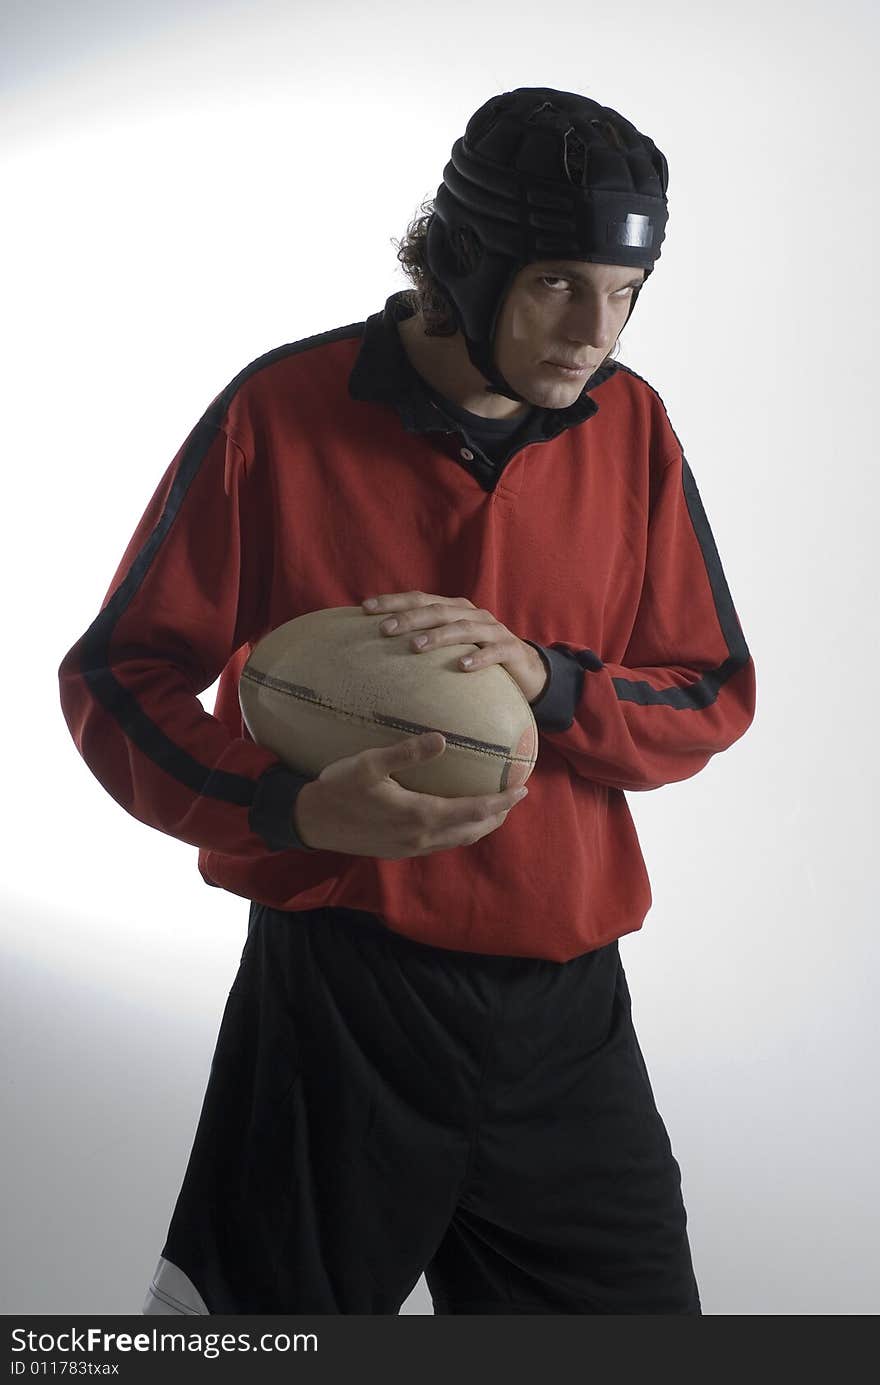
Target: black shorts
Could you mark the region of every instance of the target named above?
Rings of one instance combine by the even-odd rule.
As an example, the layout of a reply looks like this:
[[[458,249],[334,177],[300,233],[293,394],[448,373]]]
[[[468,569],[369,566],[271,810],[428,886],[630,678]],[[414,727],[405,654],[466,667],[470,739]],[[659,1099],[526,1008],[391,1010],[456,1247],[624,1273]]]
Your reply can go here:
[[[616,942],[565,963],[438,949],[395,934],[372,914],[338,907],[291,913],[253,904],[240,966],[227,1000],[188,1167],[143,1312],[194,1314],[396,1314],[424,1271],[436,1313],[702,1313],[686,1230],[680,1176],[632,1024],[630,997]]]

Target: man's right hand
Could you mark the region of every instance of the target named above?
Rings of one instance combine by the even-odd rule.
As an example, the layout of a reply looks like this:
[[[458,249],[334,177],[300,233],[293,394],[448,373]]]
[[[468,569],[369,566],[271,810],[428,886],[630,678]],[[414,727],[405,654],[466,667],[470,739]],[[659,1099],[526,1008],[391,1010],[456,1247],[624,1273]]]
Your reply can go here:
[[[525,795],[521,789],[508,789],[497,794],[450,798],[407,790],[389,776],[407,766],[438,757],[447,747],[442,733],[432,732],[404,738],[391,746],[367,750],[331,763],[298,793],[294,807],[294,828],[305,845],[314,849],[394,860],[423,855],[471,844],[500,827],[511,807]]]

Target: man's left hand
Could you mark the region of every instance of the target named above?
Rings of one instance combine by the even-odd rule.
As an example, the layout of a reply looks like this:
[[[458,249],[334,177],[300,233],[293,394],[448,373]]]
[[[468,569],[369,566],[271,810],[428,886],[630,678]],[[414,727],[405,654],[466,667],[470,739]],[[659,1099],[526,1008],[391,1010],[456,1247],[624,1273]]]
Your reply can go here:
[[[480,650],[459,660],[459,666],[465,672],[499,663],[514,679],[530,704],[538,699],[546,687],[548,675],[542,659],[536,650],[513,634],[488,611],[476,608],[466,597],[450,598],[412,591],[381,595],[374,598],[376,605],[372,607],[363,602],[363,608],[371,614],[382,614],[386,619],[392,615],[399,623],[395,630],[381,632],[396,636],[405,634],[424,635],[427,642],[420,648],[414,648],[411,639],[410,646],[417,653],[447,645],[470,643],[478,646]]]

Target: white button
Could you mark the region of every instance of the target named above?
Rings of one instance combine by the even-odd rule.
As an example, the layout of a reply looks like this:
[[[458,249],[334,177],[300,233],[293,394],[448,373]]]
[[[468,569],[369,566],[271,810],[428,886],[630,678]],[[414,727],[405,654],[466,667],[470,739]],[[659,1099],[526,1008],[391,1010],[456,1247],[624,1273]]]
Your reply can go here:
[[[469,461],[474,459],[474,454],[470,449],[466,448],[462,448],[460,451],[460,455],[462,459]]]

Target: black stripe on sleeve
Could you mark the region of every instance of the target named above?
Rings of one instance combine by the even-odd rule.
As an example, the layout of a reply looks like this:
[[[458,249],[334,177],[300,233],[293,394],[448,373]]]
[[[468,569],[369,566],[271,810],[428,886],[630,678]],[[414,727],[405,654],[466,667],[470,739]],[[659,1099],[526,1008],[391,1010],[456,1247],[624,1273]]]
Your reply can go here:
[[[750,655],[733,603],[717,549],[693,474],[682,451],[682,485],[690,517],[701,551],[712,593],[716,613],[729,655],[716,667],[705,671],[698,681],[686,687],[672,686],[657,689],[645,682],[616,677],[612,679],[619,699],[644,705],[661,704],[684,710],[704,708],[715,702],[722,687],[731,677],[748,663]]]
[[[144,711],[135,695],[116,679],[110,664],[110,647],[114,628],[140,589],[155,558],[181,510],[187,494],[221,428],[231,399],[250,375],[280,359],[337,340],[358,337],[364,328],[360,322],[277,348],[251,362],[217,396],[191,432],[159,520],[132,563],[119,587],[82,637],[79,670],[95,700],[113,717],[138,749],[180,783],[197,794],[251,810],[251,826],[273,850],[285,845],[303,847],[293,829],[290,813],[301,783],[293,782],[298,776],[279,776],[274,764],[258,780],[205,766],[174,741]],[[286,819],[270,823],[272,805],[277,812],[287,812]]]

